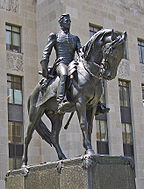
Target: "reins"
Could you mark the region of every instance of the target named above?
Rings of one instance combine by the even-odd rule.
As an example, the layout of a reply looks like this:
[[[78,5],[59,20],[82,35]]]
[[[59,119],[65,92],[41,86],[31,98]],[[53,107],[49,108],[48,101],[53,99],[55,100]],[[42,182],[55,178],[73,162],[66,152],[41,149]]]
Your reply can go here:
[[[97,76],[91,72],[91,71],[88,66],[88,63],[85,62],[87,61],[83,62],[83,65],[86,71],[93,77],[97,79],[101,79],[103,78],[103,74],[104,74],[107,68],[107,67],[109,64],[108,58],[110,53],[111,53],[112,49],[112,47],[110,44],[109,46],[105,46],[102,48],[103,52],[103,58],[100,64],[99,64],[96,62],[90,62],[99,68],[98,73],[99,75]]]

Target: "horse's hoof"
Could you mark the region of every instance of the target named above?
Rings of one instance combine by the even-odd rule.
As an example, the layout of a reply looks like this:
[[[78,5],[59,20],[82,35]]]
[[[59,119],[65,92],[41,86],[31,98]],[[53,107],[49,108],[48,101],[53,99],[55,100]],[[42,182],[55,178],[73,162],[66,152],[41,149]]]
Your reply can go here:
[[[59,160],[64,160],[68,158],[64,155],[60,157],[59,156]]]
[[[83,168],[86,169],[87,169],[93,166],[94,164],[94,157],[95,153],[94,150],[90,149],[89,148],[86,152],[86,153],[83,157]]]
[[[21,168],[24,168],[28,165],[22,164]]]

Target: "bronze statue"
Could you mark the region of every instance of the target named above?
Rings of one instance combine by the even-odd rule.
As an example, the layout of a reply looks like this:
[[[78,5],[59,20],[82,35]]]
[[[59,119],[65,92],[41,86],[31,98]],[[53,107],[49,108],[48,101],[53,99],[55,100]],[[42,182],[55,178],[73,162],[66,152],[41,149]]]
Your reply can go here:
[[[79,55],[81,47],[80,39],[76,36],[72,35],[70,32],[70,23],[71,25],[70,15],[68,14],[64,14],[60,16],[59,22],[61,29],[58,33],[51,33],[48,39],[48,41],[43,53],[41,64],[42,68],[42,75],[47,78],[48,76],[49,78],[48,68],[49,58],[53,47],[55,49],[56,53],[56,59],[62,58],[61,59],[61,60],[57,66],[56,68],[56,72],[60,79],[59,84],[57,91],[57,97],[58,107],[59,111],[63,106],[67,105],[67,99],[64,99],[65,95],[65,88],[67,76],[67,67],[72,60],[74,60],[75,52]]]
[[[113,80],[116,76],[118,66],[122,58],[124,58],[124,54],[126,38],[126,33],[124,32],[121,36],[117,34],[114,30],[108,29],[102,29],[92,36],[88,42],[83,47],[80,54],[78,60],[74,60],[74,51],[79,51],[80,47],[80,43],[78,37],[74,36],[75,42],[75,46],[73,50],[71,50],[70,56],[62,58],[62,54],[57,54],[57,59],[55,63],[54,69],[50,70],[50,77],[47,77],[48,72],[47,68],[47,64],[44,60],[41,63],[43,71],[42,75],[48,78],[46,79],[42,79],[37,85],[29,98],[28,103],[29,124],[28,126],[27,135],[25,139],[23,161],[23,165],[27,165],[28,157],[28,146],[31,140],[34,131],[35,129],[38,133],[46,142],[55,147],[59,159],[66,159],[66,158],[60,146],[59,141],[59,134],[62,126],[62,122],[64,113],[68,112],[72,112],[76,111],[78,116],[80,126],[82,131],[83,137],[83,146],[86,151],[85,153],[89,155],[93,155],[94,151],[91,145],[91,137],[93,125],[93,120],[94,116],[98,110],[97,109],[100,97],[101,97],[103,89],[103,80]],[[67,89],[65,95],[69,102],[67,106],[61,106],[61,111],[59,114],[57,100],[58,96],[56,91],[60,89],[59,84],[61,81],[60,77],[52,73],[57,72],[58,68],[57,63],[59,66],[62,62],[63,65],[67,65],[66,74],[61,75],[67,75],[68,79],[65,85],[67,85]],[[52,126],[51,132],[41,120],[43,113],[50,119]],[[43,60],[48,59],[50,51],[45,50],[43,56],[46,55]],[[61,48],[59,46],[60,44],[55,44],[54,48],[59,48],[58,53]],[[63,100],[64,92],[62,98]],[[56,38],[54,41],[58,39]]]

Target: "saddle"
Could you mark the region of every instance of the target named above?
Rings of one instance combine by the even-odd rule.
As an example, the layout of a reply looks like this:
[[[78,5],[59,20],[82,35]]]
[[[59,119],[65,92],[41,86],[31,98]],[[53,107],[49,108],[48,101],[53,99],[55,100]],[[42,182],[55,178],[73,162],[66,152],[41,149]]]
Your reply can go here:
[[[47,78],[42,78],[39,83],[41,87],[41,91],[44,92],[51,83],[51,80],[55,78],[56,76],[57,78],[56,70],[56,66],[54,67],[48,67],[48,73],[49,71],[48,76]],[[71,81],[74,77],[74,76],[77,72],[77,67],[79,63],[77,62],[79,61],[73,60],[68,66],[68,71],[67,69],[68,73],[67,86],[68,89],[70,87],[72,83]],[[41,74],[40,71],[39,74]]]

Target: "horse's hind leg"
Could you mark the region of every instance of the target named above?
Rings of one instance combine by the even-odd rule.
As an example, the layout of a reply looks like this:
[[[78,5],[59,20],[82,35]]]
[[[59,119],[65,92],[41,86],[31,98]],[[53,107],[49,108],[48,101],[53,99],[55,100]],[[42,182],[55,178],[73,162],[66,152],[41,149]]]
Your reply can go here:
[[[42,110],[41,112],[40,108],[33,107],[31,111],[29,113],[29,123],[25,139],[24,144],[24,151],[22,161],[22,166],[23,166],[27,165],[28,159],[28,147],[30,142],[32,138],[32,135],[35,129],[35,128],[39,121],[42,115]]]
[[[49,118],[52,124],[51,139],[52,144],[55,148],[59,159],[61,160],[62,159],[66,159],[66,157],[62,151],[62,150],[59,143],[59,134],[62,126],[63,114],[57,114],[51,115],[53,114],[48,114],[46,111],[45,113]]]

